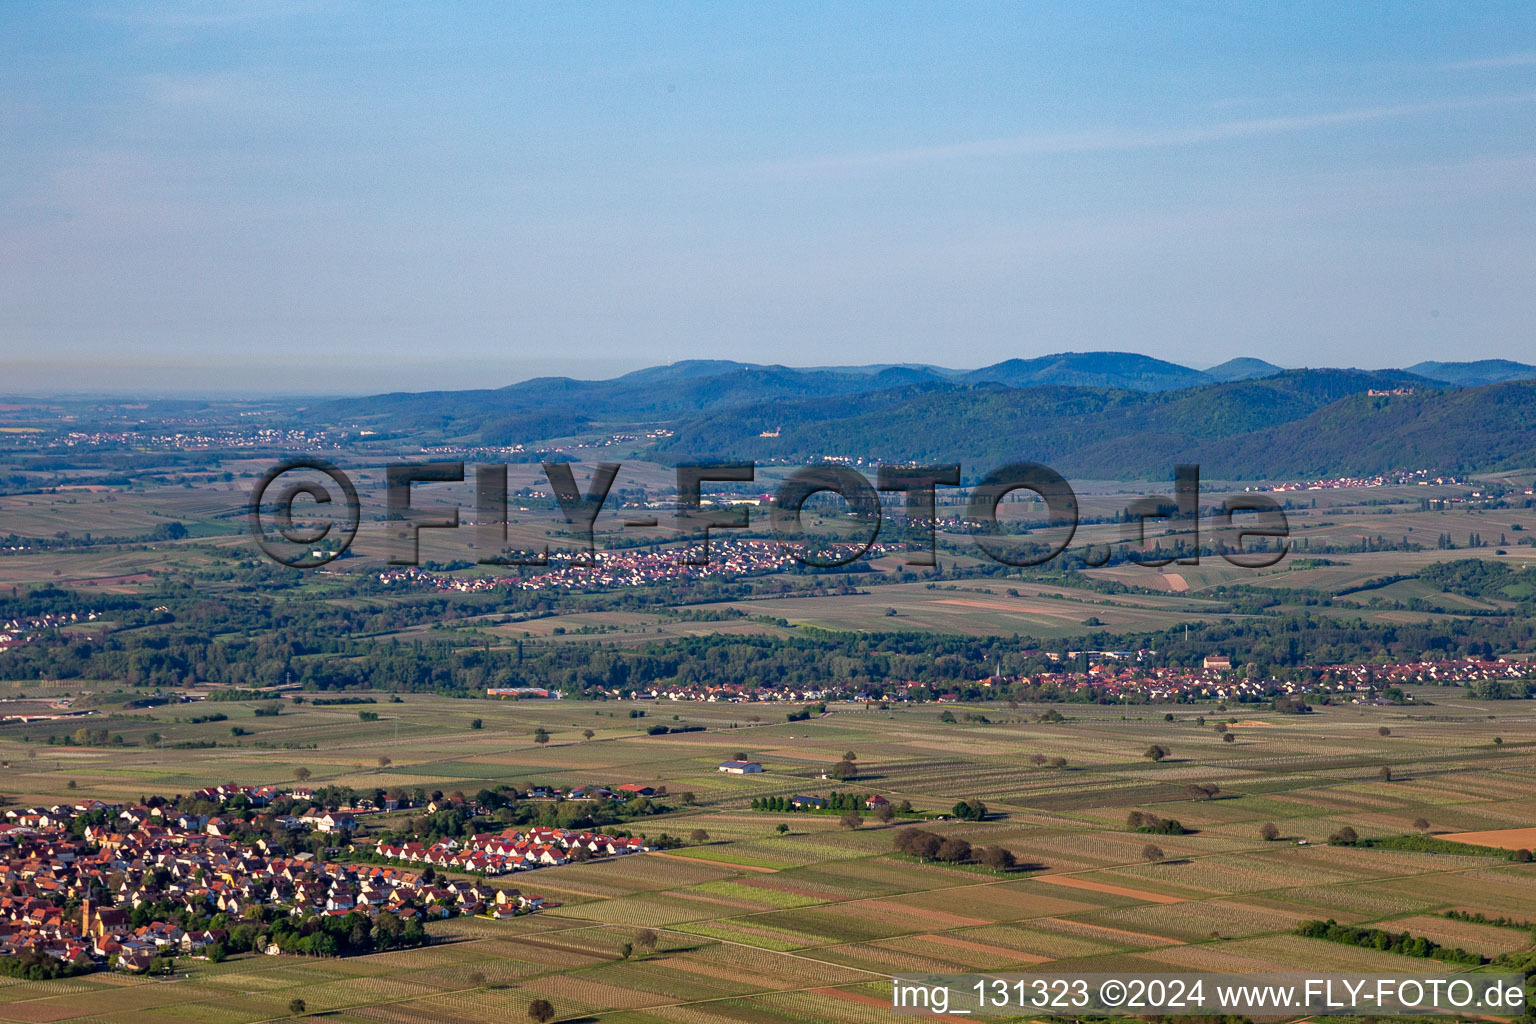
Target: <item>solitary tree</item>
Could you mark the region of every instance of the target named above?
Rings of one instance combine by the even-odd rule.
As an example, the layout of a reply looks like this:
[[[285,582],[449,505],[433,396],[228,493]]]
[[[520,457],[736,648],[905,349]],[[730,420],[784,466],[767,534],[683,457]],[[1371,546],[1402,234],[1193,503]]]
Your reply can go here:
[[[470,730],[481,730],[483,727],[483,721],[479,718],[472,718],[469,724]]]
[[[864,822],[862,816],[855,810],[849,810],[843,814],[840,820],[841,827],[845,829],[851,830],[860,828]]]
[[[1329,836],[1328,842],[1332,845],[1351,845],[1358,841],[1358,835],[1352,827],[1348,826],[1344,826]]]
[[[977,859],[985,866],[997,871],[1008,871],[1016,865],[1016,857],[1009,849],[999,846],[981,848],[977,852]]]
[[[1280,832],[1277,826],[1272,822],[1261,825],[1260,832],[1261,837],[1266,841],[1274,841],[1279,838]]]
[[[650,950],[655,948],[659,941],[659,936],[654,930],[646,928],[637,932],[634,938],[635,945],[644,950]]]
[[[305,1002],[302,998],[295,998],[288,1004],[288,1010],[290,1014],[296,1016],[305,1014],[307,1010],[307,1006]]]
[[[551,1003],[543,998],[532,1000],[528,1008],[528,1017],[536,1024],[548,1024],[555,1016],[555,1011]]]
[[[295,779],[302,784],[308,781],[312,776],[311,771],[306,767],[300,766],[295,770],[294,775]]]
[[[1391,728],[1384,726],[1378,728],[1378,734],[1383,737],[1387,737],[1391,735]]]
[[[894,820],[896,813],[892,806],[888,802],[879,806],[875,812],[875,816],[881,823],[886,824]]]
[[[550,734],[542,727],[537,727],[534,732],[533,737],[534,742],[541,745],[549,743]]]
[[[1390,781],[1393,779],[1391,768],[1387,766],[1382,766],[1377,774],[1382,781]]]
[[[388,768],[392,763],[392,759],[387,756],[380,756],[378,759],[378,765],[380,769]]]
[[[775,832],[781,836],[787,834],[790,830],[790,826],[785,823],[781,822],[775,826]]]
[[[1415,829],[1422,832],[1429,830],[1431,826],[1429,821],[1423,817],[1419,817],[1414,820],[1412,824]]]
[[[1170,752],[1168,748],[1159,744],[1153,744],[1147,748],[1143,756],[1155,762],[1159,762],[1169,756]]]
[[[697,843],[707,842],[710,838],[709,833],[705,830],[701,828],[692,830],[690,834],[690,841]]]
[[[1228,732],[1222,735],[1222,741],[1225,743],[1234,743],[1236,739],[1236,734],[1234,733]]]
[[[583,730],[582,735],[584,739],[589,740],[595,737],[595,732],[590,728]]]
[[[1149,862],[1154,863],[1162,861],[1165,857],[1164,850],[1153,844],[1147,844],[1142,851],[1143,858]]]

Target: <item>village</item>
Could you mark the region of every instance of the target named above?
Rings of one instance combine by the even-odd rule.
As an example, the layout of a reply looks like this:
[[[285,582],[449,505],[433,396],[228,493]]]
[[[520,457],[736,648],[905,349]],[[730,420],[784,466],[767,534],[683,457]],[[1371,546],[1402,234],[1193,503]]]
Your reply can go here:
[[[479,592],[499,589],[542,590],[583,590],[614,587],[638,587],[673,581],[720,577],[732,577],[779,572],[797,564],[787,547],[771,541],[737,541],[714,539],[708,544],[708,563],[696,565],[690,560],[706,558],[702,543],[661,550],[597,552],[595,565],[587,563],[588,557],[584,552],[549,551],[548,570],[524,577],[460,576],[413,567],[381,571],[376,576],[382,584],[402,584],[445,592]]]
[[[834,701],[869,705],[1007,699],[1009,694],[1023,689],[1030,700],[1113,703],[1186,703],[1203,700],[1250,703],[1289,697],[1364,702],[1383,700],[1382,693],[1406,685],[1459,686],[1484,694],[1492,687],[1536,681],[1536,662],[1507,659],[1460,659],[1379,664],[1352,663],[1306,666],[1287,678],[1253,676],[1235,668],[1229,655],[1206,656],[1198,668],[1143,665],[1155,651],[1070,651],[1065,654],[1044,653],[1048,661],[1077,663],[1079,668],[1015,675],[993,675],[960,687],[940,687],[921,681],[817,687],[752,687],[732,682],[677,686],[654,686],[640,691],[611,690],[608,695],[617,699],[700,702],[804,704]]]
[[[307,789],[228,785],[197,791],[194,800],[219,802],[231,814],[186,814],[167,801],[127,806],[93,800],[71,805],[7,809],[0,835],[0,958],[27,977],[51,977],[105,968],[141,972],[164,966],[177,955],[221,958],[231,952],[337,954],[425,943],[424,922],[468,914],[503,920],[542,909],[543,898],[482,881],[485,877],[647,851],[646,839],[559,828],[508,829],[464,838],[388,843],[355,836],[357,816],[318,808],[301,815],[250,815],[250,811]],[[305,829],[335,841],[316,853],[281,836]]]

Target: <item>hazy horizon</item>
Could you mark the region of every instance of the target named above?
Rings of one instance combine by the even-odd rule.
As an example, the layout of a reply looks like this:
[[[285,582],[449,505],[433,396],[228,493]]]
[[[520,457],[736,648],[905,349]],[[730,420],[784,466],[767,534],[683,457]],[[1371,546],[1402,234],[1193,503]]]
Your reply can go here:
[[[1276,8],[1126,4],[1008,8],[518,6],[369,7],[301,0],[264,4],[9,5],[0,10],[0,145],[10,186],[0,198],[0,393],[344,394],[498,386],[544,374],[597,378],[691,357],[801,366],[909,362],[972,367],[1066,351],[1129,350],[1200,368],[1245,355],[1284,365],[1378,366],[1529,356],[1536,309],[1536,52],[1529,49],[1536,9],[1448,4]]]

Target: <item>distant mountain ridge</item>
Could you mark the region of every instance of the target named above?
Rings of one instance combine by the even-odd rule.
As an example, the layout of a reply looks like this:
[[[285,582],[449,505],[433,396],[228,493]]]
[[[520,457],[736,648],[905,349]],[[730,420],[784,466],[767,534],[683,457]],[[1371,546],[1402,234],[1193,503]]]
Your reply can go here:
[[[1477,386],[1521,380],[1536,379],[1536,366],[1502,359],[1491,359],[1468,362],[1422,362],[1407,368],[1408,372],[1431,379],[1461,386]]]
[[[305,410],[306,419],[377,435],[469,444],[526,445],[530,457],[565,438],[596,437],[664,426],[673,434],[646,452],[669,463],[710,457],[806,462],[835,455],[879,461],[931,461],[989,465],[1029,458],[1084,477],[1163,476],[1173,461],[1193,461],[1230,478],[1374,473],[1401,467],[1461,471],[1513,466],[1536,450],[1536,382],[1481,383],[1491,375],[1536,377],[1536,368],[1509,361],[1420,364],[1411,370],[1284,369],[1258,359],[1238,358],[1203,371],[1133,353],[1100,351],[1011,360],[967,372],[919,363],[803,368],[722,360],[690,360],[644,369],[609,380],[535,379],[496,389],[396,394],[325,402]]]
[[[1217,380],[1224,381],[1254,379],[1273,375],[1285,372],[1284,368],[1260,359],[1245,357],[1238,357],[1206,369],[1204,373]]]
[[[966,388],[861,394],[834,399],[768,403],[712,413],[678,425],[657,453],[669,459],[703,458],[806,461],[831,455],[879,460],[993,465],[1022,460],[1046,462],[1060,471],[1086,476],[1122,477],[1156,473],[1178,461],[1206,463],[1215,458],[1223,476],[1242,479],[1345,465],[1354,451],[1348,439],[1331,439],[1312,450],[1288,437],[1287,430],[1304,430],[1308,418],[1376,391],[1409,391],[1410,395],[1373,399],[1383,404],[1441,392],[1442,386],[1400,371],[1298,370],[1253,380],[1225,382],[1169,392],[1049,386],[1016,389],[987,384]],[[1259,434],[1268,438],[1269,450],[1244,447],[1245,440]],[[777,437],[760,437],[764,429],[777,430]]]
[[[999,383],[1010,387],[1065,386],[1124,388],[1141,391],[1162,391],[1213,383],[1217,378],[1197,370],[1139,354],[1120,352],[1069,353],[1030,359],[1012,359],[963,374],[959,379],[965,383]]]

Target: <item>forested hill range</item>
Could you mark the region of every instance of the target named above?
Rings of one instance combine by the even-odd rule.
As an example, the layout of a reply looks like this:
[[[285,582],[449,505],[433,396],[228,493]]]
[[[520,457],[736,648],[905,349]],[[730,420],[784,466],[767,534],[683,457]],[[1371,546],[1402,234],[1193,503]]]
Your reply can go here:
[[[373,430],[380,436],[487,445],[524,445],[530,458],[571,446],[565,442],[647,430],[670,431],[646,452],[666,462],[715,457],[799,463],[831,457],[884,461],[960,462],[981,467],[1024,458],[1047,463],[1069,475],[1116,478],[1165,476],[1174,461],[1199,462],[1208,476],[1232,479],[1376,474],[1409,467],[1455,472],[1523,468],[1536,462],[1536,366],[1499,360],[1476,363],[1422,363],[1407,370],[1285,369],[1254,359],[1235,359],[1204,372],[1136,354],[1099,352],[1013,360],[969,372],[918,364],[803,369],[722,361],[686,361],[600,381],[542,377],[499,389],[394,394],[326,402],[301,412],[306,424]]]

